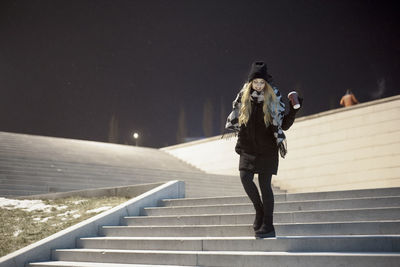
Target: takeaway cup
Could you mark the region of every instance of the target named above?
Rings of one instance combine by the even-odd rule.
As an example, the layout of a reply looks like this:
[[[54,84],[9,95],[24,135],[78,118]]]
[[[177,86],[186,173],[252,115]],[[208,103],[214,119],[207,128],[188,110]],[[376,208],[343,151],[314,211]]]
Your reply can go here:
[[[298,109],[300,108],[300,104],[298,99],[298,95],[296,91],[293,91],[288,94],[288,97],[294,109]]]

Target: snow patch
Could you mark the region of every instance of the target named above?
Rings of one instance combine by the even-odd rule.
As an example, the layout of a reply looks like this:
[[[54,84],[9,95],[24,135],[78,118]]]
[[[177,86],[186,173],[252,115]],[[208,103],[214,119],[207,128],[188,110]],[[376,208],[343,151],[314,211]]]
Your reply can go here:
[[[70,211],[67,211],[64,213],[56,215],[60,217],[64,216],[68,216],[78,212],[78,210],[74,210]]]
[[[9,199],[1,197],[0,198],[0,208],[3,208],[11,210],[14,209],[21,209],[29,212],[31,211],[42,210],[46,212],[50,212],[52,207],[56,207],[52,205],[48,205],[44,204],[42,200],[23,200]]]
[[[76,201],[72,201],[72,203],[76,205],[80,204],[84,202],[87,202],[87,200],[80,200]]]
[[[13,233],[14,238],[15,237],[17,237],[21,232],[22,234],[22,230],[19,229],[17,230]]]
[[[59,210],[65,209],[69,207],[65,205],[63,206],[57,206],[56,209]]]
[[[108,210],[109,209],[113,207],[111,206],[103,206],[105,207],[101,207],[99,208],[86,211],[86,213],[96,213]]]

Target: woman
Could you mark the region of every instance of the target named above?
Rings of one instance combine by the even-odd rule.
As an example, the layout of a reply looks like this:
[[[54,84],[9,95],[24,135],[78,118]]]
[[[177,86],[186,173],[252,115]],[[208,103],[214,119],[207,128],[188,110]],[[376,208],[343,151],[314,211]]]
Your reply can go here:
[[[246,192],[255,207],[256,214],[253,226],[256,237],[260,238],[275,237],[275,230],[273,224],[273,217],[274,201],[273,192],[271,188],[271,179],[273,174],[277,175],[278,163],[278,150],[283,159],[287,153],[286,140],[283,130],[288,130],[293,123],[297,112],[290,104],[290,112],[285,116],[285,105],[281,100],[281,95],[277,87],[273,85],[272,78],[267,72],[267,67],[264,62],[254,62],[251,67],[248,79],[239,93],[233,103],[233,110],[228,117],[225,128],[235,131],[238,135],[238,139],[234,150],[240,155],[239,168],[241,181]],[[253,179],[255,173],[258,173],[258,177],[262,200]],[[304,100],[299,97],[300,105]]]

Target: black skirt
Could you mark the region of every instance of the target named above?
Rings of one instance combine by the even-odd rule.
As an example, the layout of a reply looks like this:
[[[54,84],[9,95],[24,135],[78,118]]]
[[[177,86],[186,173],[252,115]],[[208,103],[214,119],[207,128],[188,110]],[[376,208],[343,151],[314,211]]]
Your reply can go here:
[[[244,152],[240,152],[239,168],[239,172],[243,170],[248,171],[255,173],[267,173],[276,175],[277,173],[279,163],[278,150],[277,150],[272,153],[268,153],[268,155],[264,154],[264,155],[261,154],[257,155],[251,154]]]

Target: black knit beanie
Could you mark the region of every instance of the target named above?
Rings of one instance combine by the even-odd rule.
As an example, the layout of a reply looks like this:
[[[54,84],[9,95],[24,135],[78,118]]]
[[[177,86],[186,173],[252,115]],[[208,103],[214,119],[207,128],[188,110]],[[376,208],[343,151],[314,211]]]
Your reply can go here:
[[[261,61],[256,61],[252,64],[248,77],[248,82],[249,82],[254,79],[259,78],[261,78],[268,82],[271,80],[272,76],[267,73],[267,67],[265,63]]]

